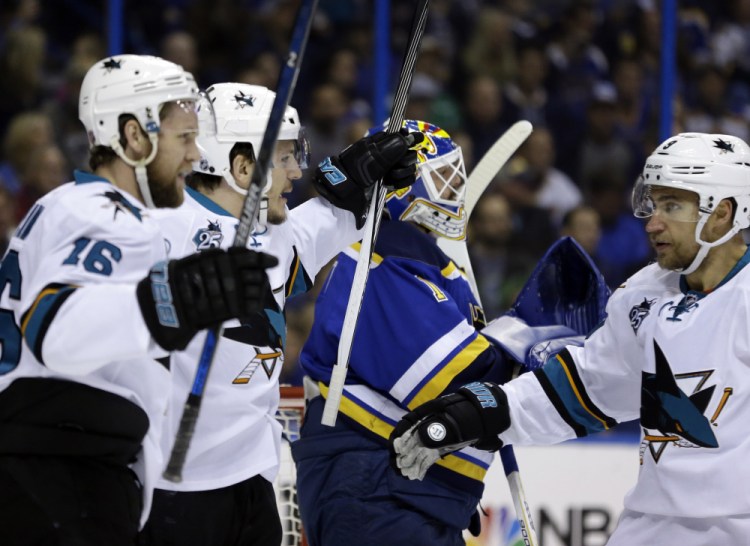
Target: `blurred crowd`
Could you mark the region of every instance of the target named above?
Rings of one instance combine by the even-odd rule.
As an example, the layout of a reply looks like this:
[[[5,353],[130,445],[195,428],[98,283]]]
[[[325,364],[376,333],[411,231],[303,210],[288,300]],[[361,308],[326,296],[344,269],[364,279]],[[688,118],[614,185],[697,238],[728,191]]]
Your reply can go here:
[[[548,245],[561,235],[573,235],[593,257],[613,288],[653,257],[641,223],[630,213],[629,192],[646,156],[658,142],[660,48],[662,43],[660,2],[651,0],[433,0],[405,117],[429,121],[447,130],[462,147],[468,172],[511,123],[524,118],[534,125],[534,133],[494,181],[472,215],[469,234],[470,252],[488,319],[503,313]],[[87,138],[77,114],[78,89],[89,66],[106,55],[106,2],[87,0],[3,0],[0,9],[0,246],[37,198],[72,177],[72,169],[87,168]],[[297,11],[298,0],[124,0],[124,52],[158,55],[185,66],[203,88],[220,81],[236,81],[275,87]],[[373,5],[376,0],[321,0],[292,103],[300,113],[312,146],[312,164],[344,147],[382,120],[373,119],[372,90],[376,74],[373,67]],[[748,140],[750,113],[750,0],[683,0],[679,2],[677,37],[677,75],[673,131],[726,132]],[[395,86],[412,17],[413,3],[391,0],[391,90]],[[310,329],[313,295],[288,307],[288,376],[294,381],[296,354]],[[301,203],[314,191],[304,178],[297,186],[289,205]]]

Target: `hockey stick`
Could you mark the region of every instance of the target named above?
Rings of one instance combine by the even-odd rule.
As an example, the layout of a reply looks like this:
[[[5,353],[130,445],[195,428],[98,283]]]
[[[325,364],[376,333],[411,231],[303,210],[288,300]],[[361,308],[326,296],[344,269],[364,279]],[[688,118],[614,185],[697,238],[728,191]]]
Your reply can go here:
[[[343,391],[358,317],[361,308],[369,272],[369,266],[385,202],[386,191],[381,179],[378,183],[369,207],[365,228],[343,324],[338,348],[337,361],[333,367],[330,383],[321,421],[323,425],[331,426],[335,425]],[[388,134],[397,132],[401,127],[418,53],[425,27],[429,4],[429,0],[420,0],[415,11],[410,35],[387,129]]]
[[[480,197],[499,171],[532,132],[532,125],[527,121],[519,121],[506,131],[486,153],[473,170],[467,181],[467,188],[464,208],[468,220]],[[501,447],[500,455],[524,542],[526,546],[539,546],[530,510],[523,487],[514,451],[511,445]],[[439,237],[437,241],[439,246],[465,273],[477,302],[481,304],[479,293],[467,249],[466,240],[451,240]]]
[[[490,148],[476,165],[468,177],[464,207],[465,214],[468,221],[480,197],[501,169],[520,146],[532,132],[532,126],[527,120],[517,122],[504,133]],[[479,293],[472,267],[468,254],[466,239],[453,240],[438,236],[437,241],[439,247],[465,272],[474,295],[479,302]]]
[[[288,55],[279,77],[276,94],[246,196],[233,243],[234,247],[245,247],[252,231],[259,209],[262,191],[265,184],[270,161],[284,115],[294,89],[318,0],[303,0],[299,8],[292,36]],[[209,372],[223,328],[219,326],[208,330],[191,389],[185,404],[173,447],[163,477],[171,482],[180,482],[182,478],[182,471],[195,428]]]

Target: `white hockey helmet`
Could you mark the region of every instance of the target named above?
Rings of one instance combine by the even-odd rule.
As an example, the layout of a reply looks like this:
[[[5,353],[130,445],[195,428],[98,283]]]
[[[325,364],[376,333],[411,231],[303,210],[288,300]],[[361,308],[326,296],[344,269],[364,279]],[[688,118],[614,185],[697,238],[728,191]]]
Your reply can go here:
[[[147,206],[154,207],[144,169],[154,158],[158,150],[159,114],[161,106],[166,103],[183,101],[193,104],[198,98],[198,88],[192,75],[176,64],[154,56],[124,54],[109,57],[94,64],[87,73],[82,82],[79,99],[79,118],[87,131],[90,148],[98,145],[112,147],[121,159],[136,169],[136,175],[140,189]],[[120,143],[119,117],[124,114],[131,114],[136,118],[152,142],[152,152],[148,157],[136,162],[126,157]]]
[[[235,191],[245,195],[247,190],[238,186],[231,173],[230,152],[237,142],[251,143],[255,156],[259,153],[275,97],[275,93],[266,87],[239,83],[219,83],[210,87],[204,92],[198,106],[200,133],[196,141],[201,157],[193,166],[194,171],[211,175],[222,176]],[[295,157],[301,169],[307,168],[309,161],[309,147],[295,107],[287,106],[279,131],[278,140],[292,140],[296,142]],[[262,194],[264,195],[270,190],[272,177],[269,170]]]
[[[750,148],[742,139],[729,135],[697,133],[682,133],[666,140],[647,158],[643,172],[633,189],[633,209],[636,216],[642,218],[650,217],[654,211],[654,205],[650,193],[651,186],[671,187],[692,192],[699,196],[698,215],[695,233],[696,241],[701,247],[692,264],[681,273],[688,274],[696,270],[707,254],[709,249],[724,243],[741,230],[750,227]],[[702,240],[701,233],[709,217],[721,201],[732,197],[737,205],[733,225],[729,232],[718,240],[710,243]]]

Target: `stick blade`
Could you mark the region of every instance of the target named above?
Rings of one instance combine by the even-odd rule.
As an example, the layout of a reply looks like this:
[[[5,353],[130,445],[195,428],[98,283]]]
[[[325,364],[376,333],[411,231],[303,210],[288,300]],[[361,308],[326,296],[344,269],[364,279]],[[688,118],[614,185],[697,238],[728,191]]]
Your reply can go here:
[[[533,128],[530,122],[523,120],[517,122],[506,131],[485,154],[472,171],[468,179],[465,203],[465,209],[469,217],[479,199],[487,187],[505,164],[532,132]]]

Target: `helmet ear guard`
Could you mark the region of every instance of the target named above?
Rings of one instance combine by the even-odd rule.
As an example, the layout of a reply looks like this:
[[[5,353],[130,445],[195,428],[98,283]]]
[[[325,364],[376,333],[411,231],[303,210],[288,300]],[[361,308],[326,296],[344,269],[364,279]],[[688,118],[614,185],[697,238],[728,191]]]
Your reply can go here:
[[[410,132],[422,132],[426,138],[416,147],[418,161],[417,172],[418,176],[414,184],[408,188],[389,193],[386,198],[386,207],[391,218],[406,221],[411,221],[438,235],[449,239],[462,240],[465,236],[467,218],[464,209],[467,178],[461,148],[452,140],[447,132],[433,124],[416,120],[404,120],[401,127]],[[368,135],[383,130],[387,127],[387,122],[381,126],[368,131]]]

